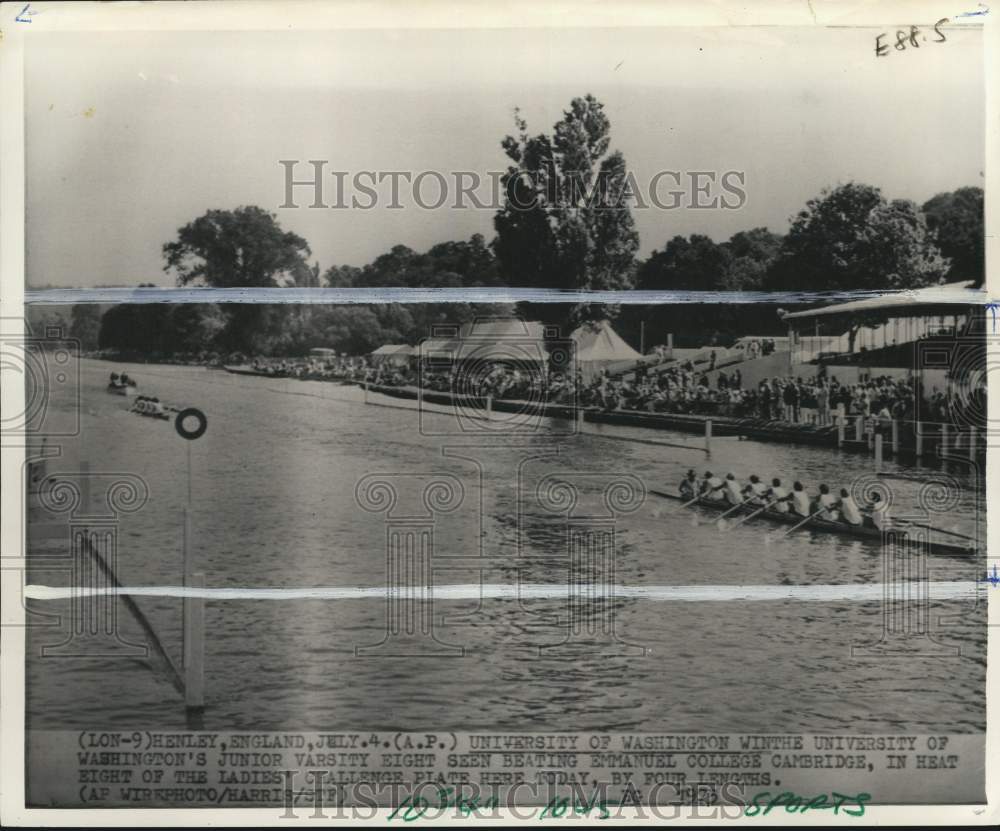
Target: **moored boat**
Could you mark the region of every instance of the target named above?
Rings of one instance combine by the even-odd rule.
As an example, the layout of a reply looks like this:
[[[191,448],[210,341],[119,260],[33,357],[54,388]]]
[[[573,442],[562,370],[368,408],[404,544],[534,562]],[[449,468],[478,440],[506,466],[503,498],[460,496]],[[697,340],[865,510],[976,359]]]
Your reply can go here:
[[[699,498],[696,502],[697,507],[714,511],[721,514],[732,509],[733,514],[749,514],[759,510],[757,517],[785,525],[797,525],[801,523],[802,528],[820,532],[833,533],[848,537],[866,539],[881,543],[883,531],[867,526],[855,526],[844,522],[824,520],[819,518],[804,518],[798,514],[767,509],[760,511],[759,505],[747,505],[735,508],[725,501],[716,501],[703,498]],[[931,539],[930,546],[932,550],[939,553],[962,554],[969,555],[978,553],[971,540],[964,544]],[[691,501],[677,494],[651,489],[650,494],[679,502]],[[933,534],[933,530],[920,528],[919,531],[928,531]],[[937,533],[948,533],[941,531]]]
[[[147,417],[165,420],[171,419],[171,411],[159,402],[140,396],[132,406],[130,412]]]
[[[128,384],[123,385],[111,383],[107,384],[107,392],[111,394],[127,397],[134,395],[136,392],[136,387]]]

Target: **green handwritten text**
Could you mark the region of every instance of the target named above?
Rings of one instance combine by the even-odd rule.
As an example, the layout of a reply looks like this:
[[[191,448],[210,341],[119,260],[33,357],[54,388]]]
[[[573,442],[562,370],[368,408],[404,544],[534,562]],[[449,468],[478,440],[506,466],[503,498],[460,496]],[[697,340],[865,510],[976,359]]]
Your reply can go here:
[[[745,808],[744,815],[749,817],[765,816],[775,808],[783,807],[787,813],[804,813],[810,810],[823,810],[832,809],[834,814],[839,814],[842,808],[845,814],[857,817],[863,816],[865,812],[864,804],[873,798],[870,793],[861,793],[852,796],[833,792],[829,795],[821,794],[811,797],[802,796],[789,791],[781,792],[774,796],[769,790],[757,794]]]

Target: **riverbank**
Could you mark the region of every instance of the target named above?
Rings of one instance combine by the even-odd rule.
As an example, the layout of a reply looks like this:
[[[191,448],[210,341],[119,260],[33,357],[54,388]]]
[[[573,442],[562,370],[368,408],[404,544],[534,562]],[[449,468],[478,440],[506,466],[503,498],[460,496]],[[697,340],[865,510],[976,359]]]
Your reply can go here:
[[[920,424],[917,429],[910,425],[875,425],[868,419],[849,416],[843,430],[839,426],[804,424],[761,419],[712,415],[650,412],[620,409],[616,410],[532,401],[501,399],[489,399],[457,395],[442,391],[421,390],[413,386],[401,387],[367,384],[368,390],[392,397],[410,400],[422,400],[433,404],[508,413],[536,414],[542,417],[562,419],[581,419],[586,422],[680,432],[719,437],[734,437],[759,441],[825,447],[870,455],[874,454],[877,436],[884,457],[893,456],[901,460],[929,462],[952,461],[971,458],[978,462],[985,454],[984,437],[939,424]],[[343,383],[365,386],[365,382],[344,379]]]
[[[364,387],[386,396],[413,401],[422,400],[436,405],[461,407],[465,411],[490,408],[498,413],[535,414],[541,417],[569,420],[578,419],[591,423],[680,432],[702,436],[729,437],[773,443],[831,448],[866,455],[879,455],[905,462],[937,465],[943,462],[971,463],[981,471],[985,456],[985,433],[964,425],[904,422],[876,424],[873,419],[847,414],[842,429],[836,424],[820,425],[751,417],[741,417],[712,414],[658,412],[624,409],[610,410],[593,406],[578,407],[572,403],[469,396],[441,390],[421,389],[412,385],[400,386],[370,383],[349,374],[307,371],[299,374],[261,370],[247,365],[210,365],[207,369],[224,370],[229,374],[288,380],[316,381]]]

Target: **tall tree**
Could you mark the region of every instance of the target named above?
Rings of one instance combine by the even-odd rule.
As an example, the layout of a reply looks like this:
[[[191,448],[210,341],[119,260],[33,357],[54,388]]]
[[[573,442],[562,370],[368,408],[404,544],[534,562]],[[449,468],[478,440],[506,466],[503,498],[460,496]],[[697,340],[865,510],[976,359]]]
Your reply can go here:
[[[309,246],[304,239],[293,233],[282,230],[274,215],[256,206],[245,206],[230,210],[211,210],[178,230],[177,239],[164,245],[165,271],[175,273],[179,285],[198,283],[214,287],[271,287],[293,280],[308,270],[305,260],[310,254]]]
[[[506,136],[501,144],[511,163],[502,179],[505,201],[493,220],[497,234],[493,245],[501,277],[508,285],[578,290],[627,289],[633,286],[635,258],[639,243],[630,206],[632,195],[624,158],[619,151],[610,152],[610,122],[601,103],[590,95],[574,99],[550,134],[528,135],[526,121],[515,112],[516,136]],[[560,303],[527,310],[532,315],[567,327],[582,321],[600,319],[616,312],[604,305],[564,306]]]
[[[637,287],[644,290],[669,290],[714,291],[729,289],[728,275],[733,256],[727,247],[716,243],[707,236],[695,234],[689,238],[675,236],[660,250],[654,251],[637,269]],[[668,332],[672,333],[678,346],[685,342],[685,336],[691,334],[701,343],[708,342],[721,323],[726,310],[715,305],[664,304],[650,307],[636,307],[625,314],[626,321],[631,321],[636,314],[646,326],[645,344],[647,348],[666,342]],[[632,334],[635,325],[626,325],[626,331]]]
[[[356,285],[362,271],[362,269],[353,266],[345,265],[339,266],[330,266],[322,276],[322,285],[333,288],[348,288]]]
[[[314,272],[305,261],[311,250],[304,239],[281,228],[274,215],[256,206],[244,206],[231,210],[211,210],[179,229],[177,239],[163,246],[164,270],[175,274],[179,285],[202,284],[214,287],[271,287],[311,280]],[[226,308],[228,323],[219,340],[226,349],[252,350],[277,330],[289,310],[258,305],[234,304]]]
[[[151,303],[147,304],[120,304],[112,306],[102,316],[99,337],[99,348],[158,357],[178,350],[169,325],[171,312],[169,304]]]
[[[914,203],[904,200],[887,201],[877,187],[849,182],[811,199],[794,220],[785,238],[781,255],[768,277],[768,287],[774,289],[840,290],[847,289],[896,289],[920,287],[939,283],[947,272],[948,264],[935,244],[922,214]]]
[[[498,284],[496,260],[480,234],[475,234],[467,241],[441,242],[422,254],[402,245],[396,245],[361,269],[348,266],[332,266],[324,275],[325,284],[336,287],[352,287],[459,288],[465,286],[489,286]],[[381,343],[415,343],[430,336],[434,324],[461,324],[480,316],[510,314],[510,307],[499,304],[422,303],[405,307],[397,304],[383,304],[370,309],[378,325],[364,337],[381,338]],[[344,326],[338,322],[336,327],[320,325],[325,331],[336,332],[341,343],[359,343],[362,339],[358,334],[346,339]]]
[[[934,232],[936,242],[942,253],[952,261],[948,276],[949,281],[974,280],[976,285],[982,285],[985,277],[984,194],[983,189],[976,187],[965,187],[950,193],[941,193],[926,202],[922,208],[929,228]]]
[[[69,335],[79,342],[81,351],[90,351],[98,348],[101,317],[101,311],[98,306],[89,304],[77,304],[72,307]]]
[[[728,272],[732,258],[730,251],[707,236],[695,234],[688,239],[682,236],[675,236],[659,251],[652,252],[649,258],[640,265],[637,275],[637,287],[646,290],[673,290],[714,291],[728,289]]]
[[[771,232],[766,228],[760,227],[734,234],[724,245],[730,257],[725,281],[729,290],[749,291],[760,290],[764,284],[767,275],[781,251],[782,237]]]

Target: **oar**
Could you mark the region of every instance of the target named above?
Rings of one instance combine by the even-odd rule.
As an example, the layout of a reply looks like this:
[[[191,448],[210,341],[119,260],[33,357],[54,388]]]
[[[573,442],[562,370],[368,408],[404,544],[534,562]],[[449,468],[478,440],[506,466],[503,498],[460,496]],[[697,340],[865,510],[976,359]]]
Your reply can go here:
[[[952,531],[927,524],[911,522],[896,523],[896,527],[916,527],[929,529],[939,533],[946,534],[972,541],[977,541],[976,538],[958,532]]]
[[[737,511],[748,503],[753,497],[749,496],[737,505],[735,505],[727,511],[719,515],[719,518],[714,521],[716,526],[721,531],[726,531],[726,517],[734,511]]]
[[[778,535],[778,536],[773,539],[780,539],[788,535],[804,525],[811,520],[817,517],[827,509],[824,506],[792,527]]]
[[[701,498],[701,494],[698,494],[691,500],[679,506],[674,512],[679,513],[683,508],[688,507],[696,502]],[[659,519],[662,514],[662,509],[658,507],[652,511],[652,517]],[[660,494],[665,496],[669,494]]]
[[[702,494],[697,494],[694,498],[687,502],[681,505],[677,510],[678,512],[682,509],[690,506],[697,502],[702,498]]]
[[[735,528],[756,516],[781,500],[775,499],[753,512],[743,517],[735,523],[732,527]]]
[[[746,505],[753,497],[747,497],[741,502],[727,510],[715,520],[717,524],[722,522],[726,516]]]

